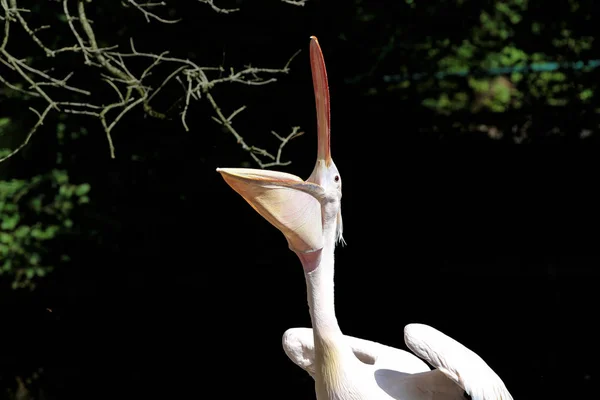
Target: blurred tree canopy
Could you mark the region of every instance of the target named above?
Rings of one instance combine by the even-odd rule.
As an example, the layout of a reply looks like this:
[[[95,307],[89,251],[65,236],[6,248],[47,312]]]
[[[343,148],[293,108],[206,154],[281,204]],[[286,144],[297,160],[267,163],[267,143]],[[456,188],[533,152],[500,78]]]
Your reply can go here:
[[[400,98],[419,98],[422,106],[449,117],[444,119],[446,126],[433,127],[438,130],[455,129],[456,133],[483,130],[493,139],[507,139],[518,143],[532,140],[535,136],[566,135],[585,138],[598,128],[597,82],[599,77],[600,55],[594,42],[595,22],[593,17],[599,10],[596,2],[571,0],[550,5],[542,1],[520,0],[486,1],[449,0],[432,3],[415,0],[406,0],[383,6],[369,2],[356,0],[357,20],[363,28],[347,35],[372,51],[367,58],[376,62],[371,66],[363,65],[363,71],[349,81],[364,84],[366,92],[374,97],[388,91]],[[575,132],[565,132],[575,126],[562,126],[552,115],[560,116],[564,125],[565,114],[577,115],[579,122]],[[533,121],[543,106],[545,110],[543,118],[551,121],[542,129],[537,129],[541,122]],[[368,28],[373,26],[381,27],[375,40]]]
[[[264,103],[263,111],[276,102],[271,88],[280,76],[291,73],[297,45],[275,45],[275,39],[257,27],[273,15],[282,15],[281,21],[273,23],[280,33],[307,34],[301,25],[319,12],[319,23],[340,46],[339,59],[348,61],[344,67],[348,89],[375,99],[387,99],[424,120],[420,126],[406,128],[428,134],[470,134],[520,143],[546,137],[586,138],[597,130],[600,111],[597,104],[598,48],[594,41],[594,18],[598,6],[591,0],[571,0],[551,5],[533,0],[476,1],[468,0],[373,2],[354,0],[351,6],[329,8],[317,1],[218,2],[166,3],[67,1],[44,2],[1,0],[2,39],[0,43],[0,183],[0,272],[13,278],[13,287],[29,286],[31,279],[45,276],[55,264],[70,257],[68,253],[49,256],[45,250],[80,226],[70,213],[85,208],[97,192],[83,171],[99,161],[120,156],[152,170],[152,160],[164,160],[164,155],[136,146],[139,130],[152,127],[165,132],[161,140],[167,140],[171,132],[200,131],[205,137],[195,155],[205,162],[223,132],[232,158],[248,166],[270,167],[290,164],[283,147],[302,133],[288,113],[270,117],[270,127],[256,107],[244,103]],[[254,18],[254,34],[242,34],[232,28]],[[198,37],[198,42],[177,39],[183,37]],[[95,215],[94,222],[111,220]],[[100,212],[96,205],[86,215]],[[327,58],[336,64],[336,53]],[[261,126],[250,132],[245,126]]]

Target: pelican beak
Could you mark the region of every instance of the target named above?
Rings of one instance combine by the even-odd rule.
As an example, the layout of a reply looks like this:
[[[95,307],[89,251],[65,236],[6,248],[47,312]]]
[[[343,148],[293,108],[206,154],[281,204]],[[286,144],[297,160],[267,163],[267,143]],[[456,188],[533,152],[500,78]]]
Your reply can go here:
[[[317,162],[324,162],[326,167],[329,167],[332,161],[330,147],[330,103],[328,82],[324,58],[320,46],[316,37],[311,35],[310,52],[310,58],[316,107],[318,136],[318,149]]]
[[[324,189],[315,183],[306,182],[293,174],[267,170],[239,168],[218,168],[217,170],[222,176],[228,185],[244,198],[252,208],[283,233],[291,250],[297,253],[306,253],[321,249],[323,245],[321,206],[317,199],[323,196]]]
[[[312,175],[307,181],[287,173],[258,169],[234,168],[218,168],[217,170],[229,185],[239,194],[263,217],[282,232],[287,239],[290,249],[297,253],[306,253],[316,251],[323,247],[321,202],[325,197],[325,190],[320,184],[323,180],[328,168],[333,165],[330,148],[329,93],[324,59],[316,37],[312,36],[310,46],[310,58],[316,104],[318,132],[318,149],[317,162]]]

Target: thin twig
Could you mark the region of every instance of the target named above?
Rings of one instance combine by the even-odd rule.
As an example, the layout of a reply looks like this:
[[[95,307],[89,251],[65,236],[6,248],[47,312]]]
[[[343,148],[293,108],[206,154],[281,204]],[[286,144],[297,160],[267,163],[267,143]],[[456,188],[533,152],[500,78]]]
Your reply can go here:
[[[192,80],[190,76],[188,74],[187,78],[188,82],[188,86],[186,91],[185,104],[183,111],[181,114],[181,117],[182,123],[186,131],[189,131],[189,128],[186,122],[186,118],[188,107],[189,107],[190,97],[192,93],[191,87],[192,85]]]
[[[86,47],[82,38],[76,29],[73,23],[74,18],[70,15],[67,2],[69,0],[63,0],[63,9],[69,26],[78,43],[80,48],[84,50],[83,53],[86,65],[91,65],[92,63],[87,51],[85,51]]]
[[[306,5],[306,0],[280,0],[286,3],[298,6],[302,6]]]
[[[22,27],[29,35],[32,39],[38,46],[44,50],[47,56],[53,57],[55,53],[50,49],[44,45],[34,32],[28,25],[21,15],[18,8],[17,9],[17,4],[16,0],[10,0],[10,4],[14,15],[17,19]]]
[[[172,24],[181,21],[181,19],[173,20],[167,20],[162,18],[151,12],[147,11],[144,7],[160,5],[164,6],[165,4],[164,2],[158,3],[150,3],[142,5],[139,4],[133,0],[127,0],[127,2],[142,12],[147,22],[150,23],[152,18],[160,22],[168,24]]]
[[[48,104],[44,110],[41,114],[34,109],[30,108],[38,117],[36,124],[31,128],[27,135],[25,139],[18,147],[13,150],[7,155],[1,158],[0,159],[0,163],[12,157],[22,150],[29,142],[32,136],[43,123],[47,115],[53,107],[52,104]]]
[[[210,5],[213,10],[219,13],[227,14],[229,13],[236,12],[240,10],[239,8],[231,9],[223,9],[218,7],[214,4],[213,0],[198,0],[202,3],[204,3]]]
[[[274,131],[270,131],[274,136],[281,141],[277,154],[275,161],[273,165],[287,165],[291,163],[290,161],[286,162],[281,162],[281,157],[283,149],[289,142],[291,140],[300,136],[305,133],[300,131],[300,126],[296,126],[292,128],[292,132],[286,137],[282,137]],[[272,165],[266,164],[264,168],[272,166]]]

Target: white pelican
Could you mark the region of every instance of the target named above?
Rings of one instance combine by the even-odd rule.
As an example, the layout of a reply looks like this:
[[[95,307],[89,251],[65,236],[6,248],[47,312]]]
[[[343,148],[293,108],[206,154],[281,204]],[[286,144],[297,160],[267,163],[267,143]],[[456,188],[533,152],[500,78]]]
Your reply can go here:
[[[329,93],[324,59],[317,39],[313,35],[310,46],[310,55],[317,113],[318,137],[318,152],[316,164],[310,177],[305,181],[294,175],[275,171],[240,168],[222,168],[217,169],[228,184],[250,204],[255,210],[283,233],[291,250],[298,255],[305,273],[310,314],[313,329],[297,328],[287,330],[283,337],[283,347],[289,358],[314,377],[317,400],[426,400],[463,400],[466,392],[473,400],[512,400],[511,396],[502,381],[480,357],[456,341],[433,328],[422,324],[409,324],[404,328],[405,345],[435,368],[431,370],[425,362],[408,352],[372,342],[343,335],[336,318],[334,307],[334,251],[336,244],[342,240],[342,220],[341,213],[342,181],[330,153],[330,126]]]

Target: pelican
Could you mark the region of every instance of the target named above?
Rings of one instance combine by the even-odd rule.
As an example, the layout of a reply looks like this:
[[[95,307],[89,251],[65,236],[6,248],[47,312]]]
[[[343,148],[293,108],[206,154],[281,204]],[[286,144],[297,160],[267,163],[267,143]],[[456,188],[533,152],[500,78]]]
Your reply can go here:
[[[317,38],[313,36],[310,43],[310,56],[316,105],[318,140],[317,160],[313,172],[306,181],[294,175],[277,171],[240,168],[217,168],[226,183],[240,195],[263,217],[282,232],[290,248],[299,258],[304,271],[310,316],[313,328],[295,328],[287,330],[283,336],[284,351],[293,362],[305,370],[314,378],[317,400],[463,400],[466,392],[473,400],[513,400],[500,378],[479,356],[458,342],[435,329],[426,325],[413,323],[404,328],[405,343],[419,358],[408,352],[373,342],[344,335],[339,327],[334,308],[334,251],[337,244],[344,241],[341,210],[342,182],[339,172],[331,156],[329,91],[324,60]],[[434,367],[432,371],[423,359]]]

